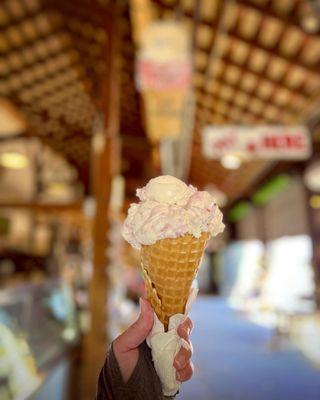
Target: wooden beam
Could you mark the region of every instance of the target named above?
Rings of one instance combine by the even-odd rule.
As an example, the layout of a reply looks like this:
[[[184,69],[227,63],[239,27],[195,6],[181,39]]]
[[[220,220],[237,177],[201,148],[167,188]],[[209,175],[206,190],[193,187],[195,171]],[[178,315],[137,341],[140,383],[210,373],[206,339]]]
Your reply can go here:
[[[212,103],[213,107],[207,106],[202,104],[202,107],[208,109],[214,113],[218,113],[222,115],[227,117],[230,116],[229,113],[230,108],[238,109],[239,110],[243,113],[249,114],[256,117],[262,118],[267,121],[271,123],[273,123],[279,121],[279,117],[273,118],[272,118],[265,116],[263,110],[259,112],[253,111],[249,109],[245,104],[245,106],[236,104],[233,100],[227,100],[223,99],[219,96],[218,95],[210,94],[210,97],[213,99]],[[214,107],[214,100],[223,102],[229,106],[229,110],[225,111],[227,112],[223,112],[220,110],[216,110]]]
[[[91,325],[89,332],[84,339],[83,366],[79,392],[82,399],[94,398],[98,375],[103,364],[108,344],[107,329],[107,304],[108,282],[106,271],[107,267],[107,239],[109,226],[108,221],[109,202],[111,186],[111,180],[116,171],[119,146],[118,138],[119,128],[119,104],[118,57],[119,46],[117,28],[120,10],[116,1],[113,5],[106,30],[108,34],[107,46],[105,50],[105,57],[107,65],[107,72],[104,80],[101,84],[101,96],[100,100],[101,120],[100,145],[92,155],[92,188],[96,203],[96,212],[93,233],[93,272],[89,290]]]
[[[214,23],[211,27],[214,28],[211,40],[210,47],[209,45],[210,52],[208,60],[208,64],[205,72],[206,76],[207,79],[209,75],[210,65],[210,59],[215,56],[215,47],[216,39],[219,34],[220,30],[224,30],[222,25],[224,16],[227,11],[228,7],[228,3],[222,0],[219,0],[217,11]]]
[[[162,15],[164,11],[172,11],[173,15],[175,13],[178,7],[179,7],[179,12],[184,16],[188,18],[193,19],[194,17],[194,10],[188,11],[190,10],[182,10],[179,6],[179,0],[174,2],[175,3],[168,4],[161,0],[152,0],[152,2],[161,8]],[[200,24],[212,28],[217,21],[217,17],[213,20],[209,19],[201,19],[199,20]]]
[[[61,204],[33,202],[0,202],[0,208],[7,208],[24,209],[37,212],[55,213],[60,212],[77,211],[81,211],[83,208],[83,201],[79,201],[73,203]]]
[[[256,72],[251,69],[236,62],[231,59],[230,55],[226,56],[221,57],[221,61],[222,61],[226,64],[232,66],[236,66],[242,73],[246,73],[247,72],[251,74],[256,78],[259,79],[263,79],[273,84],[279,89],[284,89],[289,91],[294,95],[305,96],[303,97],[308,98],[308,95],[303,92],[303,88],[302,90],[297,90],[293,89],[288,85],[280,81],[273,80],[270,78],[265,74]]]
[[[259,4],[259,5],[249,0],[237,0],[236,3],[241,9],[246,10],[254,10],[260,13],[264,17],[276,19],[280,22],[285,23],[298,29],[303,33],[307,35],[303,29],[300,24],[300,20],[297,14],[296,10],[300,2],[299,0],[294,2],[296,3],[293,7],[291,12],[286,15],[281,15],[275,11],[273,9],[269,2],[266,2],[265,5]],[[153,0],[153,2],[165,10],[174,11],[175,5],[166,3],[161,0]],[[212,27],[217,23],[217,19],[212,20],[204,19],[203,18],[199,21],[201,25]],[[183,15],[189,18],[193,18],[193,11],[188,11],[183,11]],[[317,33],[313,34],[317,36]]]
[[[241,7],[244,11],[247,10],[253,10],[257,11],[264,17],[275,19],[282,23],[286,23],[299,29],[305,34],[306,34],[301,27],[299,19],[295,11],[298,7],[299,0],[295,0],[296,5],[295,3],[292,7],[292,11],[288,13],[290,14],[285,15],[281,15],[273,10],[272,6],[268,2],[263,5],[260,3],[259,5],[249,0],[237,0],[237,5]]]
[[[282,112],[290,113],[291,114],[295,114],[300,111],[299,107],[296,108],[287,104],[283,105],[277,105],[272,99],[272,93],[269,97],[269,99],[264,99],[258,96],[256,96],[254,91],[250,92],[245,90],[238,84],[233,84],[229,82],[224,78],[219,78],[215,77],[214,79],[218,85],[222,85],[234,89],[238,93],[242,93],[250,97],[250,102],[258,100],[266,106],[271,105],[275,107]],[[209,96],[213,95],[205,88],[199,90],[199,92],[205,94]],[[223,101],[225,100],[223,98],[220,94],[219,98]]]
[[[218,58],[228,66],[234,66],[238,68],[242,74],[247,73],[252,74],[255,78],[264,80],[276,86],[277,89],[284,89],[290,91],[293,95],[302,96],[307,99],[310,96],[304,92],[304,88],[303,86],[298,90],[291,87],[280,80],[274,80],[269,77],[265,74],[257,72],[253,70],[248,66],[244,66],[244,65],[235,61],[231,58],[230,54]],[[204,51],[208,53],[208,49],[205,49],[198,46],[196,50]],[[209,79],[213,76],[209,73]],[[197,71],[201,72],[200,70]]]
[[[240,76],[237,84],[231,86],[238,92],[243,92],[249,97],[249,101],[253,101],[260,100],[263,104],[270,105],[274,105],[273,99],[277,92],[277,86],[275,81],[268,100],[263,100],[259,97],[257,97],[253,91],[250,93],[243,90],[240,83],[243,77],[250,69],[248,66],[248,62],[249,56],[246,62],[247,65],[241,68],[237,66],[239,68]],[[240,37],[237,30],[237,24],[232,30],[226,33],[229,36],[236,35],[237,40],[241,40],[251,45],[251,51],[260,46],[261,47],[257,40],[257,32],[255,38],[248,41]],[[266,120],[273,122],[275,122],[275,118],[269,118],[265,116],[263,111],[259,112],[252,112],[251,110],[247,110],[247,106],[243,106],[236,104],[236,108],[241,109],[245,112],[247,112],[252,115],[258,116]],[[265,80],[270,59],[266,64],[263,71],[259,74],[254,74],[257,79],[256,85],[258,86],[260,82]],[[277,51],[279,42],[283,39],[288,23],[284,21],[283,28],[279,37],[279,41],[276,47],[271,51],[267,49],[263,46],[264,51],[269,51],[269,55]],[[289,107],[288,103],[286,107],[276,106],[280,113],[285,113],[285,121],[291,115],[286,112]],[[226,84],[226,81],[224,77],[219,78],[213,77],[210,72],[207,76],[219,81],[222,84]],[[294,102],[294,93],[289,87],[290,96],[289,103]],[[228,101],[221,99],[232,107],[234,103],[233,99]],[[295,64],[289,63],[288,69],[292,68]],[[295,114],[291,112],[292,119],[295,119]],[[214,46],[211,52],[214,57]],[[301,86],[304,87],[305,79]],[[293,58],[296,62],[297,57]],[[297,118],[299,115],[297,112]]]
[[[231,39],[235,39],[243,42],[250,46],[252,50],[253,49],[263,50],[270,58],[275,56],[280,58],[286,61],[289,65],[293,66],[297,66],[303,69],[308,73],[313,75],[317,78],[319,74],[320,62],[313,66],[311,66],[298,59],[295,54],[294,56],[285,55],[278,49],[278,45],[274,48],[270,49],[262,44],[256,39],[246,39],[241,36],[236,30],[230,30],[225,34]],[[306,43],[305,42],[309,39],[306,35],[306,38],[301,45],[301,49]]]
[[[215,18],[214,27],[210,45],[209,47],[209,51],[208,62],[204,71],[204,80],[203,84],[204,88],[207,85],[208,81],[211,77],[210,70],[210,60],[215,56],[215,52],[216,44],[215,46],[217,36],[219,35],[219,31],[224,28],[222,26],[222,20],[223,22],[224,15],[227,11],[228,3],[222,0],[219,0],[217,11]],[[199,121],[200,125],[203,121]]]
[[[131,148],[137,151],[137,149],[143,150],[147,151],[150,147],[150,145],[146,137],[144,136],[136,137],[138,136],[128,135],[121,135],[122,145],[124,147]]]
[[[201,0],[196,0],[195,5],[193,11],[193,23],[192,38],[192,42],[193,68],[195,69],[196,49],[197,45],[196,41],[197,37],[196,37],[200,21],[200,10]]]

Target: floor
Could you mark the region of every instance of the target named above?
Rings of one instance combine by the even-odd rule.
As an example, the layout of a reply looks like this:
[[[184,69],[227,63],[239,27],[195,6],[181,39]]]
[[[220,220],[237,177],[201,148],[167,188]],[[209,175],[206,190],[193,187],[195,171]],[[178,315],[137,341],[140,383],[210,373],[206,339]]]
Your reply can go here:
[[[249,322],[229,309],[223,300],[212,297],[203,297],[199,296],[192,310],[191,314],[195,327],[192,337],[194,348],[194,355],[195,373],[193,379],[183,385],[177,400],[285,400],[320,400],[320,371],[312,367],[299,352],[287,346],[281,350],[271,351],[268,347],[272,333],[268,329],[260,327]]]

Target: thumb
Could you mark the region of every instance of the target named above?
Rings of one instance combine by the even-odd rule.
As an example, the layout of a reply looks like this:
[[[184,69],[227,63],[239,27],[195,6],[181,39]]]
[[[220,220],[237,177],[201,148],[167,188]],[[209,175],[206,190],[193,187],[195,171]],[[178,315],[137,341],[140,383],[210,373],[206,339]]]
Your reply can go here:
[[[118,346],[120,345],[121,349],[123,352],[131,350],[137,348],[146,338],[150,332],[153,326],[154,318],[154,313],[153,309],[151,305],[147,300],[140,298],[140,313],[137,320],[118,338],[119,340]]]

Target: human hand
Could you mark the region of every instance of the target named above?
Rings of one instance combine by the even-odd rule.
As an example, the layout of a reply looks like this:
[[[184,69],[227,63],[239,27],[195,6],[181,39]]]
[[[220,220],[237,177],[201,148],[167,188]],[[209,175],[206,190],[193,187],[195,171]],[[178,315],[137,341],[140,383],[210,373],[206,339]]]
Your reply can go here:
[[[191,359],[193,352],[193,347],[189,337],[191,333],[193,328],[193,324],[190,318],[188,316],[183,323],[179,325],[177,331],[178,335],[186,341],[189,345],[189,349],[181,347],[174,359],[174,366],[176,369],[176,377],[178,381],[183,382],[191,379],[194,369],[193,362],[192,364]]]
[[[131,326],[113,342],[113,352],[118,362],[124,383],[127,383],[137,364],[139,356],[139,346],[147,337],[153,327],[154,317],[154,313],[153,309],[148,301],[144,299],[140,299],[140,313],[136,322]],[[188,317],[178,328],[177,332],[179,336],[188,342],[190,346],[189,350],[181,347],[174,360],[174,366],[177,372],[177,379],[181,382],[187,381],[192,377],[193,371],[193,365],[191,361],[192,351],[192,347],[189,336],[193,327],[192,321]]]

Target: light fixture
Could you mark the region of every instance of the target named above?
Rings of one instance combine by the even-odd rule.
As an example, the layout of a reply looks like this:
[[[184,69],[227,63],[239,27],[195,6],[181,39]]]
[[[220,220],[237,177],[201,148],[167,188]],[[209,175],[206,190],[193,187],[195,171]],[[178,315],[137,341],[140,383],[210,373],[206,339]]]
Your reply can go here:
[[[303,177],[304,181],[305,184],[310,191],[316,192],[320,192],[320,160],[311,163],[307,168],[305,172]]]
[[[118,174],[113,177],[111,183],[110,205],[110,209],[113,211],[121,211],[122,208],[124,203],[125,191],[125,179],[122,175]]]
[[[320,26],[319,9],[319,5],[317,4],[317,0],[308,0],[304,2],[302,2],[300,12],[301,16],[300,23],[305,32],[309,33],[310,34],[315,34],[319,32]]]
[[[230,154],[227,154],[223,156],[220,161],[223,167],[227,169],[231,169],[233,170],[237,169],[241,166],[242,162],[239,156]]]
[[[83,203],[83,212],[87,218],[93,219],[95,217],[96,213],[96,200],[92,197],[86,197]]]
[[[320,27],[319,19],[318,19],[316,15],[311,14],[309,15],[304,17],[301,21],[302,29],[303,27],[304,31],[310,34],[314,34],[318,32]]]
[[[1,154],[0,155],[0,166],[10,169],[22,169],[26,168],[29,164],[29,162],[28,157],[21,153],[15,152],[5,152]]]
[[[310,207],[314,209],[320,209],[320,195],[312,195],[309,200]]]
[[[74,190],[73,186],[68,184],[69,183],[61,182],[50,182],[46,187],[45,191],[46,195],[50,196],[50,197],[62,199],[66,198],[67,199],[73,196],[74,194]]]
[[[20,134],[25,131],[26,127],[26,123],[24,119],[19,111],[12,103],[5,99],[0,98],[0,119],[1,123],[0,128],[0,137],[12,137]]]
[[[63,339],[67,341],[67,342],[71,342],[75,340],[77,336],[77,334],[74,328],[70,327],[68,327],[63,331],[62,335]]]

